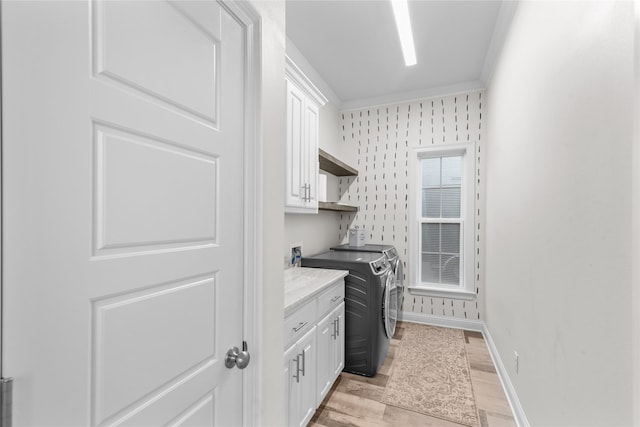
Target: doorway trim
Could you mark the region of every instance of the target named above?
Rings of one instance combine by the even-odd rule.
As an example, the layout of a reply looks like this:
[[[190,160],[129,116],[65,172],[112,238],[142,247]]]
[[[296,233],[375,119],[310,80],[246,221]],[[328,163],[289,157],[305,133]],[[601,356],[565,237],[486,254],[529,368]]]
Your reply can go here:
[[[0,378],[4,378],[3,363],[3,356],[4,304],[4,285],[3,261],[4,257],[3,250],[3,234],[4,220],[3,197],[3,139],[3,123],[4,119],[3,106],[3,60],[2,47],[3,43],[2,30],[2,6],[0,3]]]
[[[248,348],[253,360],[243,372],[243,426],[260,426],[260,400],[259,396],[261,372],[260,356],[262,352],[262,341],[260,323],[262,308],[261,301],[262,261],[262,210],[261,206],[262,190],[259,179],[262,171],[261,127],[261,18],[256,9],[247,1],[219,0],[222,5],[230,12],[245,29],[244,52],[245,69],[244,74],[244,114],[245,118],[244,139],[244,208],[243,319],[243,340],[248,343]]]
[[[632,258],[632,274],[631,278],[632,294],[632,417],[634,426],[640,426],[640,0],[635,0],[633,8],[634,33],[633,42],[634,71],[633,92],[632,176]]]

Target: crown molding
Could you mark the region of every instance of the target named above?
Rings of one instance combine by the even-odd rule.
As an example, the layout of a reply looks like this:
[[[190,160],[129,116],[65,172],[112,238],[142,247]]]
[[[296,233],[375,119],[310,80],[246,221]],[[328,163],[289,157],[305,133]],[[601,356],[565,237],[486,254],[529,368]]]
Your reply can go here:
[[[367,108],[377,107],[408,102],[437,97],[455,95],[472,91],[481,90],[485,89],[484,83],[479,80],[476,80],[448,86],[436,87],[413,91],[397,93],[383,96],[351,101],[344,101],[338,109],[342,112]]]
[[[307,60],[304,55],[300,52],[292,41],[287,36],[286,41],[286,54],[289,60],[295,64],[298,69],[302,72],[311,83],[314,86],[320,91],[326,99],[338,109],[342,103],[341,99],[337,96],[333,90],[315,69]]]
[[[480,80],[487,86],[493,74],[496,65],[501,53],[519,3],[517,0],[511,1],[503,1],[500,8],[490,43],[485,56],[485,60],[482,68]]]

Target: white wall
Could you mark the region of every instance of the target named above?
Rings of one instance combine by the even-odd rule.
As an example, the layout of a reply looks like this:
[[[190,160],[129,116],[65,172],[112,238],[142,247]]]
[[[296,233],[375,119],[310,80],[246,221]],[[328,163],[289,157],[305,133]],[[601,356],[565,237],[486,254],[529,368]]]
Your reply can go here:
[[[627,426],[632,424],[632,377],[631,230],[633,42],[633,6],[631,2],[521,2],[488,89],[488,147],[486,217],[486,322],[530,423],[534,426]],[[513,350],[520,354],[520,373],[515,373]]]
[[[284,191],[273,191],[273,189],[283,189],[285,160],[285,86],[284,82],[285,46],[285,8],[284,1],[261,1],[255,0],[251,2],[261,16],[262,38],[262,61],[261,65],[262,79],[261,105],[262,110],[260,134],[263,160],[260,181],[262,185],[262,267],[263,271],[261,289],[262,304],[259,310],[262,328],[261,353],[253,354],[261,366],[260,391],[260,421],[263,426],[284,426],[284,391],[282,377],[283,349],[282,324],[284,316],[284,306],[282,259],[277,250],[282,244],[284,229],[283,223],[284,209]]]
[[[291,245],[303,244],[303,256],[307,256],[312,255],[326,251],[332,246],[338,245],[339,237],[337,221],[337,213],[329,211],[319,211],[318,215],[285,214],[285,237],[284,241],[285,247],[285,255],[289,255]]]

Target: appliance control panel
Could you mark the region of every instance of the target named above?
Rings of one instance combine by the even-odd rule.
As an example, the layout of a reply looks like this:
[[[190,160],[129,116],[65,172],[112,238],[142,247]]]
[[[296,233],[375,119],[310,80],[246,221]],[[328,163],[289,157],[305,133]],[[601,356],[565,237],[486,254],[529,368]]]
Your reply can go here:
[[[385,271],[389,268],[389,264],[387,260],[385,259],[380,259],[375,261],[371,262],[371,267],[374,273],[379,274],[383,273]]]

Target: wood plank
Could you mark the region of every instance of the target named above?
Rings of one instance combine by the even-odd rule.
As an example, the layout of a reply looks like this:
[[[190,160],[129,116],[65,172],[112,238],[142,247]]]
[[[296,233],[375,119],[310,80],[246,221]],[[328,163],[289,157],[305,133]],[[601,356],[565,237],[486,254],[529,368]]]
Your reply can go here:
[[[320,414],[317,421],[317,425],[329,427],[392,427],[392,425],[387,423],[380,419],[374,419],[366,417],[356,417],[349,414],[334,411],[329,408],[324,408]]]
[[[386,409],[383,417],[383,421],[390,425],[399,426],[412,426],[435,427],[461,427],[461,424],[456,423],[442,419],[415,412],[389,405],[386,405]]]
[[[469,338],[478,338],[483,340],[483,336],[481,332],[477,331],[471,331],[465,330],[464,332],[465,340],[468,344],[469,342]]]
[[[388,380],[388,376],[383,374],[377,374],[373,377],[367,377],[359,375],[344,372],[340,375],[345,378],[368,383],[371,384],[380,386],[385,387]]]
[[[318,201],[318,208],[321,210],[335,211],[348,212],[357,212],[359,208],[357,206],[347,205],[335,202],[324,202]]]
[[[477,408],[490,412],[511,416],[512,415],[510,407],[508,403],[497,374],[474,370],[471,370],[471,376],[475,399]]]
[[[513,417],[495,413],[491,412],[482,411],[484,415],[487,427],[518,427]]]
[[[330,173],[336,176],[358,176],[358,170],[336,158],[323,150],[318,148],[319,160],[319,165],[320,169]]]
[[[358,418],[368,418],[376,420],[382,420],[386,406],[386,405],[377,401],[353,395],[336,390],[334,391],[330,400],[326,402],[325,408],[342,414],[346,414]]]
[[[360,381],[350,380],[352,379],[342,378],[336,390],[345,393],[381,402],[384,391],[384,387],[379,386]]]
[[[396,329],[394,334],[392,338],[393,339],[397,340],[401,340],[403,336],[405,329],[404,327],[396,325]]]

